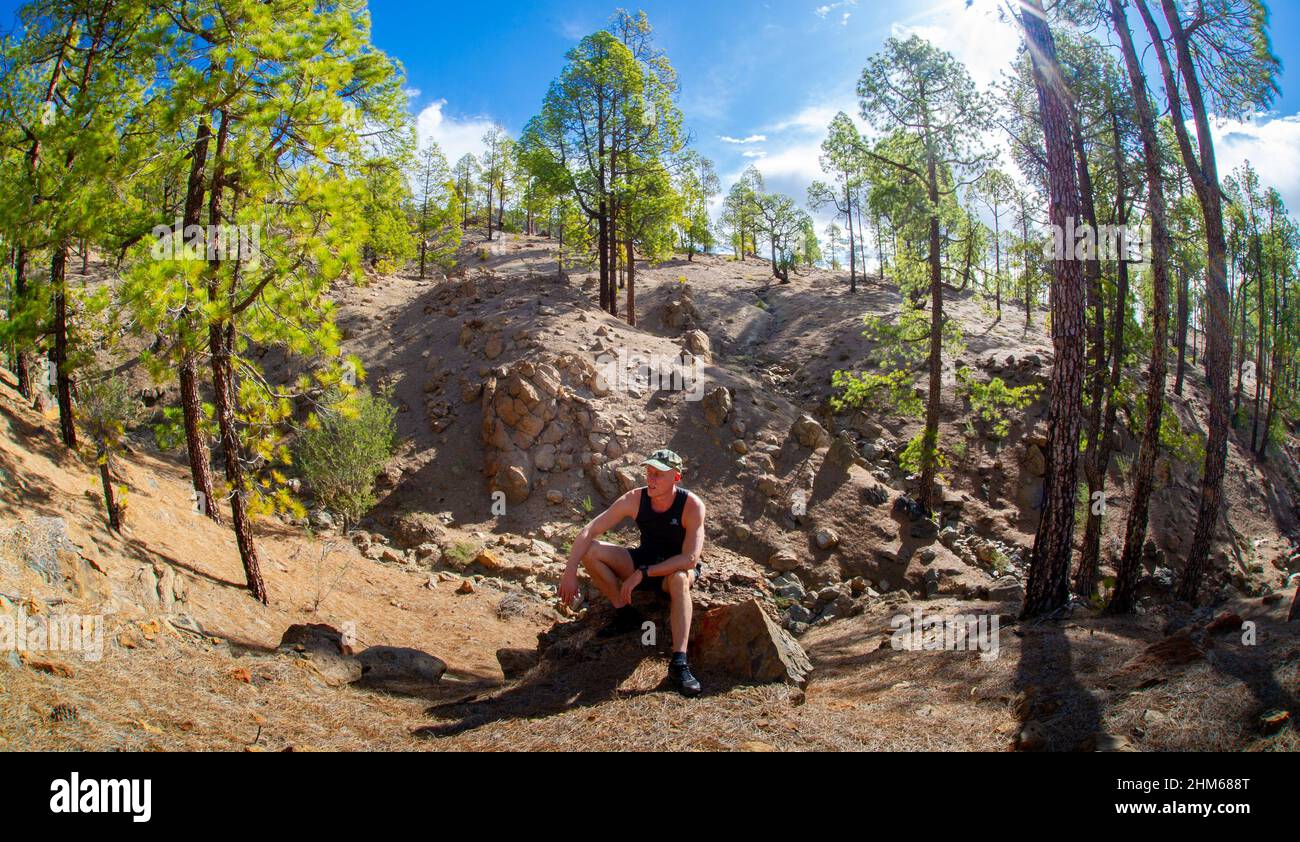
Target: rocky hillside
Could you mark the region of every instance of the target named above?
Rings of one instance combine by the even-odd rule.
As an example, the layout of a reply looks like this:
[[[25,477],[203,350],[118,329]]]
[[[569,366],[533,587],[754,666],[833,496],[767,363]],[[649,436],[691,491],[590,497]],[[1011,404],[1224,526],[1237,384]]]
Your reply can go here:
[[[895,309],[897,289],[873,279],[851,297],[845,277],[817,270],[774,285],[766,263],[705,256],[637,268],[637,327],[597,310],[591,276],[557,277],[551,241],[511,236],[465,254],[461,276],[437,281],[398,275],[335,291],[347,350],[362,357],[372,381],[393,383],[403,450],[380,478],[381,502],[353,535],[338,535],[327,512],[314,511],[309,523],[264,521],[258,533],[272,605],[248,599],[232,535],[193,512],[182,454],[160,452],[142,428],[119,476],[128,488],[127,531],[119,538],[104,529],[95,468],[58,447],[56,421],[25,406],[8,383],[1,387],[0,608],[8,615],[105,614],[102,659],[27,650],[0,658],[0,745],[9,748],[782,748],[1294,748],[1294,731],[1283,727],[1300,667],[1296,629],[1285,624],[1288,576],[1298,572],[1295,454],[1262,468],[1233,446],[1210,606],[1190,615],[1167,604],[1194,506],[1199,467],[1171,455],[1162,462],[1152,512],[1142,612],[1130,619],[1100,619],[1081,606],[1066,618],[1020,627],[1015,616],[1042,487],[1043,401],[1031,405],[999,439],[974,422],[955,389],[959,365],[1016,385],[1047,382],[1051,356],[1038,312],[1028,333],[1014,307],[998,322],[978,298],[955,291],[949,310],[964,332],[967,349],[945,372],[944,440],[965,443],[946,472],[939,527],[914,517],[896,456],[920,423],[910,418],[829,413],[830,373],[865,359],[862,317]],[[706,696],[688,701],[662,691],[666,641],[653,648],[588,639],[602,607],[593,588],[575,619],[553,596],[575,530],[621,490],[640,484],[640,459],[666,445],[685,457],[684,483],[708,504],[706,578],[701,584],[701,635],[725,622],[762,644],[762,676],[721,658],[701,668]],[[997,653],[895,649],[898,615],[939,618],[983,614],[1001,622]],[[1123,471],[1137,444],[1121,415],[1103,560],[1117,556],[1125,504]],[[637,381],[643,360],[673,361],[689,389]],[[1187,430],[1202,429],[1201,382],[1193,372],[1187,399],[1174,408]],[[272,382],[293,378],[288,361],[264,358]]]

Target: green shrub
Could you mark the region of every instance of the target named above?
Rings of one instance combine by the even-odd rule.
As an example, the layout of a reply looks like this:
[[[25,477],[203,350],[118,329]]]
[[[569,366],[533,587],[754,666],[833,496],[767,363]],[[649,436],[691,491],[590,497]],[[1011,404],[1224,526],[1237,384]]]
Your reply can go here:
[[[375,502],[374,479],[394,453],[396,441],[395,409],[389,400],[391,390],[376,396],[359,391],[326,407],[311,417],[297,444],[295,458],[299,471],[321,505],[343,516],[345,530],[361,518]]]
[[[987,383],[976,382],[973,378],[973,372],[968,366],[957,370],[958,394],[968,398],[974,415],[987,424],[996,438],[1005,438],[1009,432],[1011,412],[1023,410],[1041,394],[1041,384],[1030,384],[1020,387],[1010,387],[1000,378],[994,377]]]
[[[458,542],[445,551],[445,555],[456,563],[457,566],[463,566],[468,564],[477,554],[476,548],[473,544],[465,542]]]

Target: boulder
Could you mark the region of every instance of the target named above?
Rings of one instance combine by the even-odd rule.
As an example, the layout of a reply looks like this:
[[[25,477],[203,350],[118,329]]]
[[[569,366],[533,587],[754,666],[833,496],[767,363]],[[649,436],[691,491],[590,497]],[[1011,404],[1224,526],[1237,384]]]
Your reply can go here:
[[[363,676],[363,666],[359,659],[346,652],[343,634],[327,624],[294,624],[285,631],[278,647],[281,652],[296,654],[308,663],[317,675],[329,686],[338,686],[355,682]]]
[[[510,465],[500,472],[497,478],[497,487],[504,492],[508,501],[517,504],[526,501],[530,493],[530,483],[526,469],[519,465]]]
[[[497,650],[496,657],[501,667],[504,677],[509,680],[519,677],[535,666],[539,660],[539,653],[535,650],[516,648],[503,648]]]
[[[888,492],[884,486],[877,484],[873,484],[862,489],[861,496],[864,503],[873,506],[879,506],[888,501],[889,497]]]
[[[800,687],[804,687],[813,668],[803,649],[793,637],[778,626],[763,610],[756,599],[737,604],[722,606],[704,612],[697,616],[692,626],[690,653],[692,662],[704,670],[716,670],[741,680],[763,683],[781,681]]]
[[[794,423],[792,427],[792,434],[801,445],[815,450],[831,445],[831,439],[824,427],[808,414],[802,414]]]
[[[691,354],[707,360],[711,358],[711,343],[708,335],[699,329],[687,331],[682,337],[682,347]]]
[[[774,578],[772,582],[773,589],[777,596],[798,602],[803,600],[806,595],[806,591],[800,579],[793,573],[788,572]]]
[[[1013,576],[1004,576],[997,579],[989,588],[989,600],[999,602],[1011,602],[1018,603],[1024,600],[1024,586]]]
[[[827,453],[822,468],[829,466],[845,469],[854,464],[857,456],[857,451],[852,440],[847,435],[841,434],[834,439]]]
[[[111,596],[111,585],[106,575],[95,562],[84,557],[80,549],[70,538],[65,520],[60,517],[29,517],[9,528],[0,528],[0,572],[18,572],[13,563],[26,566],[40,575],[49,584],[61,586],[73,599],[99,601],[107,599]],[[92,544],[86,552],[94,554]]]
[[[360,653],[357,657],[361,664],[362,674],[357,684],[368,687],[401,692],[425,689],[437,683],[446,670],[446,664],[440,659],[422,651],[412,648],[385,646],[372,646]]]
[[[1027,470],[1034,476],[1041,477],[1045,475],[1046,467],[1045,455],[1039,445],[1035,444],[1030,444],[1026,452],[1025,465]]]
[[[797,568],[799,564],[799,559],[793,552],[787,549],[778,549],[769,556],[767,566],[779,572],[786,572],[791,571]]]
[[[413,512],[400,516],[394,531],[398,546],[402,548],[411,548],[418,547],[423,544],[439,542],[445,535],[445,529],[439,519],[431,513],[425,512]]]
[[[830,549],[838,545],[839,539],[837,535],[832,529],[818,529],[814,536],[814,540],[818,548],[822,550]]]
[[[720,427],[725,424],[733,406],[732,394],[724,387],[717,387],[709,392],[700,402],[706,423],[713,427]]]

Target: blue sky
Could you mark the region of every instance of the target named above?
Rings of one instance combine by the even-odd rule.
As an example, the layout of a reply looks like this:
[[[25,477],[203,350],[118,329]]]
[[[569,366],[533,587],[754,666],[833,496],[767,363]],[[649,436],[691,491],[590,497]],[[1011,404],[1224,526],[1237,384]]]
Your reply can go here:
[[[919,33],[964,61],[978,84],[987,86],[1013,57],[1019,40],[1016,28],[998,17],[999,3],[979,0],[968,10],[964,0],[933,0],[929,2],[802,0],[747,2],[741,0],[671,1],[626,6],[647,10],[659,46],[666,50],[683,84],[680,103],[696,148],[715,161],[725,189],[750,162],[758,165],[770,186],[803,201],[808,182],[820,175],[816,156],[827,125],[838,109],[857,117],[856,82],[867,60],[891,34]],[[477,138],[493,119],[515,134],[538,109],[548,85],[561,72],[565,52],[583,36],[606,25],[618,2],[502,2],[486,9],[478,5],[375,0],[371,3],[375,42],[404,63],[422,136],[438,139],[452,160],[477,147]],[[1283,59],[1282,93],[1273,113],[1255,121],[1228,124],[1218,130],[1220,168],[1225,174],[1247,157],[1261,172],[1264,182],[1279,187],[1292,209],[1300,210],[1300,90],[1290,90],[1286,70],[1300,62],[1300,3],[1274,3],[1271,28],[1274,50]]]
[[[977,0],[969,10],[964,0],[923,0],[916,2],[857,0],[675,0],[626,5],[630,9],[644,8],[682,83],[681,106],[696,149],[715,161],[725,189],[750,162],[758,165],[770,186],[803,202],[808,182],[820,175],[816,156],[827,124],[838,109],[858,116],[854,87],[865,63],[889,35],[919,33],[965,61],[977,83],[987,86],[1014,55],[1019,35],[1009,23],[998,20],[999,1]],[[604,26],[620,2],[538,0],[492,4],[371,0],[374,42],[403,63],[421,136],[438,140],[451,161],[478,148],[478,140],[491,121],[499,121],[514,135],[539,108],[547,87],[563,68],[565,52],[584,36]],[[1225,125],[1217,131],[1220,171],[1226,173],[1249,157],[1265,183],[1280,188],[1293,210],[1300,210],[1300,80],[1290,86],[1287,70],[1300,62],[1300,2],[1272,3],[1272,41],[1283,62],[1282,93],[1273,113],[1255,121]],[[0,0],[0,27],[10,28],[18,2]]]

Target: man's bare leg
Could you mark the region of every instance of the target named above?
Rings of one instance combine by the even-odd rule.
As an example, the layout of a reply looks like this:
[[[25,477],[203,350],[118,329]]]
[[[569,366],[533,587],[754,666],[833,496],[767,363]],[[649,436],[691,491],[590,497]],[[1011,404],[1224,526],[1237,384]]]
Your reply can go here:
[[[634,567],[630,554],[625,548],[604,542],[594,542],[581,562],[600,592],[609,600],[616,610],[628,604],[621,599],[621,583],[633,573]]]
[[[690,588],[695,575],[694,572],[679,571],[668,576],[664,586],[671,596],[670,623],[673,641],[673,652],[686,653],[688,646],[693,607]]]

